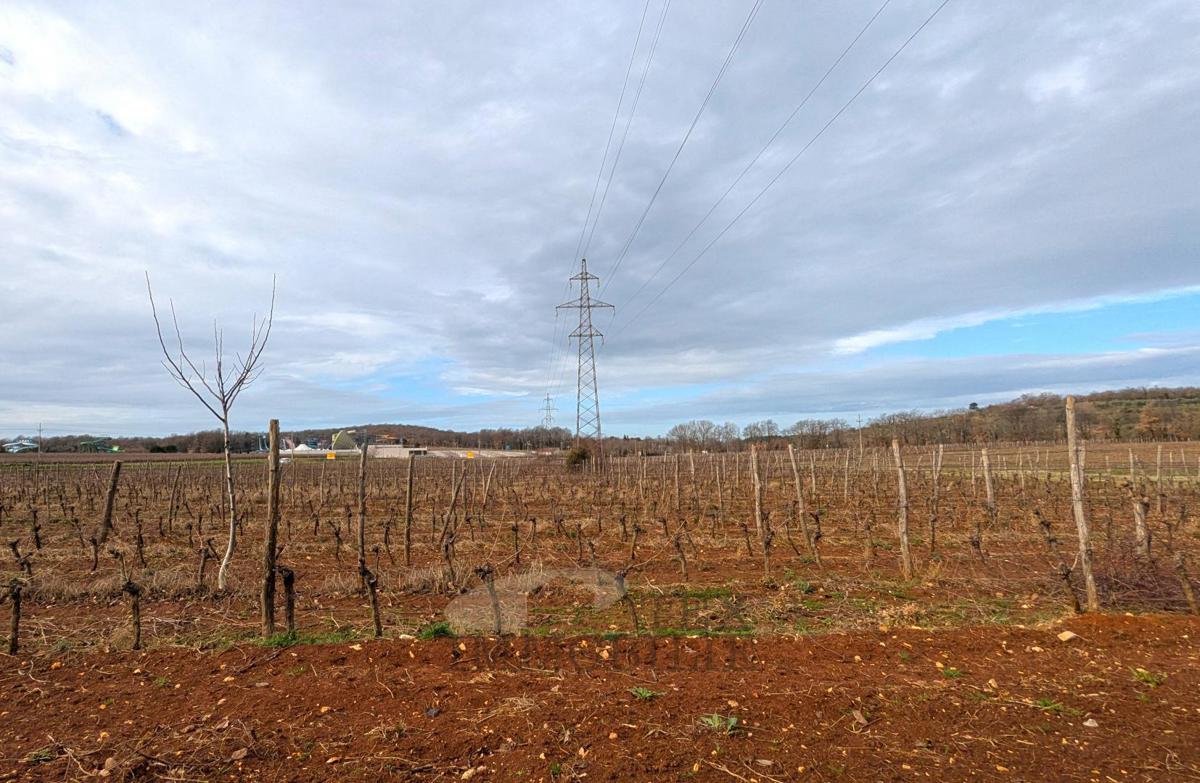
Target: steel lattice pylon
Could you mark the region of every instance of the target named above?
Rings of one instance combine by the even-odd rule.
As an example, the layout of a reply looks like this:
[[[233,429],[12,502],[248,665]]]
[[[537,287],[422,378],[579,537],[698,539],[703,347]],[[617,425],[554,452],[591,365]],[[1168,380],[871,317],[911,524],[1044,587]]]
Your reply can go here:
[[[603,340],[603,334],[594,328],[592,322],[592,310],[596,308],[612,308],[612,305],[592,299],[590,293],[590,281],[598,281],[597,277],[588,273],[586,258],[581,260],[580,272],[569,279],[578,282],[580,289],[578,298],[559,305],[557,309],[577,309],[579,313],[578,327],[568,336],[577,340],[578,352],[576,439],[577,445],[584,441],[593,440],[600,446],[602,434],[594,348],[594,338],[599,337]]]

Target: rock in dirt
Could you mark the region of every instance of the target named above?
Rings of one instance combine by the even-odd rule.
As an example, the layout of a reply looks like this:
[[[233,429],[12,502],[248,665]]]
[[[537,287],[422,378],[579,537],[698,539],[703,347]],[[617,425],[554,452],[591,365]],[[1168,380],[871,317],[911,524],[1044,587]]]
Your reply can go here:
[[[1089,718],[1083,722],[1083,726],[1090,728],[1095,728],[1099,726],[1098,722],[1094,718]]]

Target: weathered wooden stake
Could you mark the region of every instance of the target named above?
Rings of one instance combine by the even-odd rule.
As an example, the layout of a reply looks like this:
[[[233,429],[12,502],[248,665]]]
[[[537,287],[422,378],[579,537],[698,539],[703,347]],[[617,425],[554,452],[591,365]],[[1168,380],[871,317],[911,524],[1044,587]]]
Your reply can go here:
[[[1066,401],[1066,421],[1068,454],[1072,495],[1072,507],[1077,529],[1080,549],[1079,556],[1079,565],[1084,578],[1087,600],[1086,607],[1088,611],[1100,611],[1099,597],[1092,566],[1093,555],[1089,528],[1084,501],[1084,479],[1080,456],[1080,446],[1076,429],[1075,400],[1074,396],[1067,396]]]
[[[909,539],[907,486],[904,467],[899,439],[892,439],[892,450],[898,477],[898,530],[900,542],[902,575],[905,580],[912,580],[914,571]]]
[[[1147,515],[1150,505],[1149,498],[1133,496],[1133,505],[1135,536],[1135,552],[1138,557],[1146,561],[1150,560],[1151,546],[1151,535],[1147,523]]]
[[[985,485],[985,507],[987,511],[990,525],[995,525],[997,518],[997,512],[991,468],[989,456],[987,448],[981,448],[981,464]]]
[[[761,540],[764,533],[762,515],[763,495],[761,478],[759,472],[759,464],[757,446],[752,444],[750,452],[750,465],[753,491],[754,511],[754,520],[756,528],[756,533]]]
[[[797,516],[801,527],[801,531],[806,543],[806,548],[819,568],[823,568],[819,551],[814,542],[808,526],[806,507],[802,483],[793,445],[789,443],[788,448],[789,458],[792,470],[797,501]]]
[[[267,521],[263,546],[263,565],[260,606],[262,633],[265,638],[275,634],[276,628],[275,617],[276,567],[278,530],[280,515],[280,477],[279,422],[276,418],[269,421],[268,490],[268,506]]]
[[[932,474],[932,492],[930,522],[930,533],[929,548],[931,555],[936,552],[936,539],[939,510],[940,490],[940,476],[943,459],[943,445],[939,443],[934,455]]]
[[[404,554],[406,567],[411,566],[411,553],[413,518],[413,489],[416,455],[410,453],[408,462],[404,537]]]
[[[367,445],[364,438],[364,442],[361,448],[358,481],[357,543],[359,571],[362,578],[362,587],[367,589],[366,576],[369,572],[367,568],[365,537],[365,530],[367,509],[366,502],[366,487]]]

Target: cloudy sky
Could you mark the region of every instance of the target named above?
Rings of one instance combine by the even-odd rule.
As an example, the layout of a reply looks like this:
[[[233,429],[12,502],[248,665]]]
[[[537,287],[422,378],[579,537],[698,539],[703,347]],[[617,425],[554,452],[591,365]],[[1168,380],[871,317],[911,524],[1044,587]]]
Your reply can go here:
[[[1200,3],[952,0],[888,63],[942,0],[764,0],[652,0],[522,3],[28,3],[6,0],[0,11],[0,432],[161,434],[216,424],[161,368],[143,278],[149,270],[159,301],[175,300],[185,339],[198,357],[209,353],[214,317],[231,351],[242,345],[278,278],[278,305],[263,377],[236,404],[234,427],[260,430],[275,415],[285,428],[390,421],[459,428],[536,425],[543,396],[553,396],[560,422],[574,426],[574,366],[567,314],[558,314],[590,208],[586,256],[615,311],[596,313],[606,340],[598,358],[606,433],[654,434],[685,418],[745,421],[937,408],[1004,399],[1028,391],[1078,391],[1127,385],[1200,383]],[[705,99],[750,17],[714,92]]]

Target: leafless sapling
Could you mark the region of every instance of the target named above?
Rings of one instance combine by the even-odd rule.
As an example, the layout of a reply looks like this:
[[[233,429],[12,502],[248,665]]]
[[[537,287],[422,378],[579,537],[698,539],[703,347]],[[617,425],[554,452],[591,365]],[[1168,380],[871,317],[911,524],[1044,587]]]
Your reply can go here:
[[[245,355],[237,354],[227,366],[224,349],[222,328],[214,321],[213,331],[214,349],[214,366],[210,369],[203,360],[198,364],[192,359],[185,347],[173,302],[170,307],[175,343],[173,348],[168,347],[156,308],[149,277],[146,273],[147,288],[157,335],[163,355],[163,365],[173,380],[190,393],[220,422],[222,431],[225,481],[229,529],[227,544],[218,572],[218,590],[223,591],[227,588],[229,570],[236,547],[238,527],[237,498],[234,488],[234,470],[231,454],[230,411],[241,393],[255,382],[263,370],[262,359],[272,328],[275,303],[275,284],[273,280],[270,307],[266,318],[252,317],[249,345]]]

